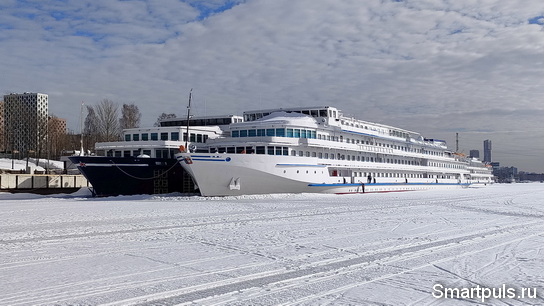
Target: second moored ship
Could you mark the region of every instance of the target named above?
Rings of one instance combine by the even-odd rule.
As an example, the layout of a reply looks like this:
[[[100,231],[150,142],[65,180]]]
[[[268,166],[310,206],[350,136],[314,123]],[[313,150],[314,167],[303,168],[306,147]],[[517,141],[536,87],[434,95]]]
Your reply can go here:
[[[179,147],[188,143],[194,146],[204,144],[208,138],[214,138],[221,137],[225,128],[232,123],[242,121],[242,117],[233,115],[225,116],[191,118],[188,122],[184,119],[175,118],[162,120],[159,127],[125,129],[122,133],[123,141],[107,142],[100,142],[95,144],[95,154],[91,156],[70,156],[69,158],[92,185],[91,192],[96,196],[109,196],[143,194],[160,194],[176,192],[185,193],[198,193],[192,179],[177,161],[174,155],[179,152]],[[186,128],[188,123],[191,128],[188,135]]]

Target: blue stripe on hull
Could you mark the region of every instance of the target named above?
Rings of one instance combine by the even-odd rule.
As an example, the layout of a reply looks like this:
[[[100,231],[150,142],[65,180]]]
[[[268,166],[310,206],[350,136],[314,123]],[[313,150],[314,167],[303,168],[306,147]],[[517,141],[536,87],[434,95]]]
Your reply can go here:
[[[322,165],[306,164],[276,164],[276,166],[294,167],[317,167],[322,168],[326,167],[326,165]]]
[[[426,185],[432,186],[437,185],[451,185],[468,186],[471,184],[467,183],[364,183],[365,186],[404,186],[415,185],[419,186]],[[310,184],[307,186],[314,187],[354,187],[361,186],[361,183],[350,183],[348,184],[338,183],[336,184]]]

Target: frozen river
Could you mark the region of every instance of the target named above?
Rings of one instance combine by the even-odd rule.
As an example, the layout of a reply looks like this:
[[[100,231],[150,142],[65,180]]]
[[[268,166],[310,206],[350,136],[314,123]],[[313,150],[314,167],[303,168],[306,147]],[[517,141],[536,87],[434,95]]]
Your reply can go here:
[[[0,305],[103,304],[111,305],[154,304],[167,305],[189,303],[208,305],[384,305],[513,305],[544,304],[544,288],[544,183],[490,186],[455,190],[351,195],[283,195],[221,198],[183,197],[174,195],[92,198],[69,196],[47,197],[43,196],[0,194]]]

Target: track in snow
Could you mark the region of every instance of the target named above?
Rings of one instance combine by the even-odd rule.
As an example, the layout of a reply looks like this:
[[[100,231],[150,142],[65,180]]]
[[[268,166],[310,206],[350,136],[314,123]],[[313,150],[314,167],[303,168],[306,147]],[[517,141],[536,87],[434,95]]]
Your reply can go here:
[[[7,221],[0,226],[0,305],[71,304],[160,304],[169,305],[182,303],[221,304],[430,304],[451,301],[434,299],[431,294],[433,284],[441,283],[459,286],[497,286],[505,282],[513,286],[542,287],[543,270],[544,214],[544,189],[538,184],[460,190],[340,196],[322,195],[288,195],[267,197],[207,199],[201,198],[156,197],[100,199],[59,199],[42,204],[44,198],[12,201],[8,197],[0,198],[0,217]],[[502,301],[511,304],[536,302],[525,299]]]

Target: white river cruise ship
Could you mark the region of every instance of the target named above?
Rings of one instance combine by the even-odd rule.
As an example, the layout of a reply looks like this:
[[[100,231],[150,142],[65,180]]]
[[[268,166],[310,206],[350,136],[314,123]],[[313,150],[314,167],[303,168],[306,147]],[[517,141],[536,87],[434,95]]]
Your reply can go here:
[[[493,182],[491,168],[478,160],[448,150],[445,141],[425,138],[418,133],[386,125],[359,120],[344,116],[336,107],[324,106],[252,111],[244,112],[244,122],[234,123],[227,126],[222,138],[210,139],[204,144],[183,151],[175,156],[184,169],[191,175],[203,196],[219,196],[278,193],[356,193],[402,191],[425,189],[466,187],[475,184],[486,185]]]

